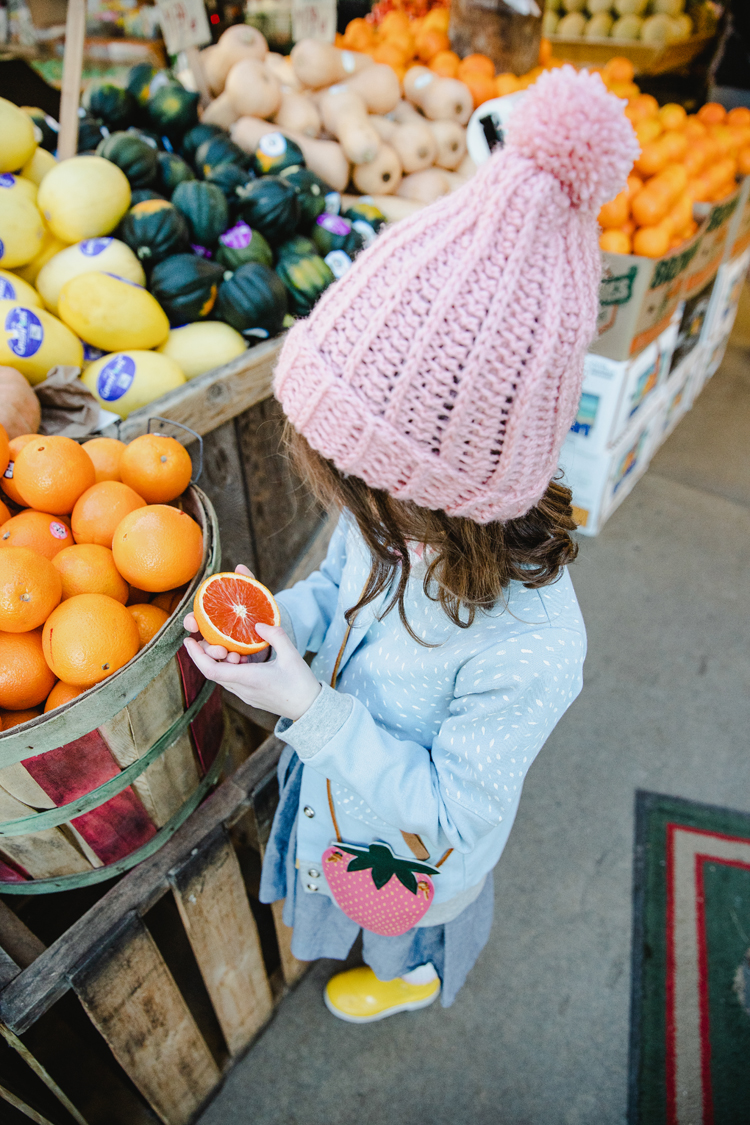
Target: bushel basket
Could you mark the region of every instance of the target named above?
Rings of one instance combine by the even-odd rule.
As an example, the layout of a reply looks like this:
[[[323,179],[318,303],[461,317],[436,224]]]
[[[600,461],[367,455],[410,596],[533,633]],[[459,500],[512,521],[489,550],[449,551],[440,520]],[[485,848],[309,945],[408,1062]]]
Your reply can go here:
[[[42,893],[83,886],[114,877],[156,851],[179,827],[217,779],[221,768],[222,712],[219,691],[201,675],[183,649],[184,620],[201,579],[220,568],[220,547],[215,512],[205,493],[191,485],[180,500],[180,506],[200,524],[205,539],[202,566],[162,630],[128,664],[63,707],[0,734],[0,891],[4,893]]]

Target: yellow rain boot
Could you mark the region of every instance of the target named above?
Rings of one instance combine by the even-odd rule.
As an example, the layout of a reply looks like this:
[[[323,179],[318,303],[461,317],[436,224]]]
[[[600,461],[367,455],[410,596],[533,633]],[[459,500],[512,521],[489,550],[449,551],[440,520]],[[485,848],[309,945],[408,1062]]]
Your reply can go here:
[[[429,1006],[440,993],[440,980],[431,965],[422,966],[403,977],[398,977],[388,981],[380,981],[369,966],[363,966],[339,973],[330,979],[324,991],[324,1000],[329,1011],[338,1018],[351,1023],[367,1023],[377,1021],[400,1012],[417,1010]],[[427,983],[410,983],[409,978],[423,979],[431,976]]]

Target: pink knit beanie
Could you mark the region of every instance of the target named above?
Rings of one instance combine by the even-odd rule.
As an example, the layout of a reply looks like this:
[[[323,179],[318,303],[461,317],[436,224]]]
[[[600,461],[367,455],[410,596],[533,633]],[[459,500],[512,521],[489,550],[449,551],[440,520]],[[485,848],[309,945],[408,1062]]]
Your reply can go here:
[[[465,186],[386,230],[343,278],[328,290],[310,316],[291,329],[276,368],[274,392],[295,429],[335,467],[397,498],[483,523],[520,517],[540,500],[557,468],[559,450],[575,416],[581,388],[584,353],[595,332],[601,271],[597,217],[601,205],[622,189],[639,148],[621,101],[608,93],[599,77],[567,66],[542,74],[509,122],[505,148],[491,158]]]

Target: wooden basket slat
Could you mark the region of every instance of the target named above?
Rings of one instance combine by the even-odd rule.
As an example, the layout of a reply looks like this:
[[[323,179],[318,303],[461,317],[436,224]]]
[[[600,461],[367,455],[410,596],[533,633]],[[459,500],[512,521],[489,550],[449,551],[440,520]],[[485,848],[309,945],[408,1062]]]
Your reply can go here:
[[[159,737],[163,736],[184,709],[182,690],[177,662],[173,658],[132,704],[99,728],[120,767],[125,768],[145,754]],[[186,730],[165,753],[158,758],[134,781],[133,786],[154,824],[160,827],[174,814],[198,784],[199,778],[189,734]]]
[[[219,1070],[174,980],[148,930],[138,915],[131,915],[113,938],[101,947],[73,978],[73,987],[89,1016],[128,1075],[166,1125],[186,1125],[219,1080]]]
[[[24,804],[34,809],[50,809],[56,807],[55,802],[31,775],[22,763],[16,763],[0,770],[0,787]]]
[[[0,842],[0,856],[5,855],[35,878],[52,873],[59,875],[73,874],[91,870],[91,865],[81,852],[58,827],[27,834],[4,838]],[[19,801],[4,790],[0,790],[0,819],[12,819],[33,813],[33,809]]]
[[[258,931],[250,908],[237,856],[222,829],[194,856],[189,856],[181,866],[170,874],[175,900],[231,1055],[239,1053],[269,1018],[273,1007],[273,1000],[263,961]]]

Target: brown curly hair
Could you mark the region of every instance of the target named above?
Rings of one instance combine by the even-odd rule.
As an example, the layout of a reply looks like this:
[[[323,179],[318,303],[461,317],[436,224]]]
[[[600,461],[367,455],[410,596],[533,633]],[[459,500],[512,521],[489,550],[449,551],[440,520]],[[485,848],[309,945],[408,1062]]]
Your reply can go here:
[[[495,606],[513,580],[531,589],[555,583],[565,566],[576,558],[579,548],[571,536],[576,526],[572,514],[570,490],[554,478],[538,504],[518,519],[484,524],[421,507],[411,502],[396,500],[385,491],[372,488],[358,477],[345,475],[319,454],[286,421],[283,441],[296,469],[325,508],[347,511],[355,520],[372,557],[371,571],[359,601],[345,613],[348,621],[396,581],[396,588],[381,617],[397,607],[402,623],[415,641],[427,644],[412,631],[405,613],[404,600],[411,572],[408,543],[425,544],[428,562],[423,582],[425,595],[440,605],[455,626],[469,628],[479,610]]]

